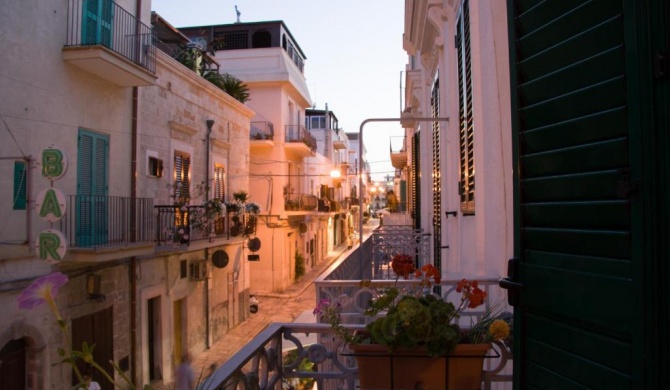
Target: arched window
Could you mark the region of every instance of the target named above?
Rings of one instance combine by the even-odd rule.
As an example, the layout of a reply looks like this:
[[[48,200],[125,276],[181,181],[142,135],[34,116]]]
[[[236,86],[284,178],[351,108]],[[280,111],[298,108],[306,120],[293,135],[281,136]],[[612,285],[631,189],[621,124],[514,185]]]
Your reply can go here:
[[[266,30],[259,30],[254,32],[252,38],[252,48],[262,48],[271,47],[272,39],[271,33]]]

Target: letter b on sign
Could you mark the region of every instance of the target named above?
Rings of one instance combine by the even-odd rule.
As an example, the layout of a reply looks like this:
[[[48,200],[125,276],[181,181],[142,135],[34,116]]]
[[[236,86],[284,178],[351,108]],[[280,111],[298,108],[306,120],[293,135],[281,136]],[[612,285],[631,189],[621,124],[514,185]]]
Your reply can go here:
[[[59,179],[65,172],[67,167],[67,163],[66,158],[62,151],[58,149],[44,149],[42,152],[42,173],[43,177],[53,180]]]

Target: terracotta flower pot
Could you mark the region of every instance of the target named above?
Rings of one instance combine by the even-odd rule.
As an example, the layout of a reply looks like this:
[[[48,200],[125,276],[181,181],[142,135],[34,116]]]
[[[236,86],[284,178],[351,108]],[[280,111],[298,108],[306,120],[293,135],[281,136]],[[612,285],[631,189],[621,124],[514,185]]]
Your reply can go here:
[[[433,358],[426,354],[425,349],[409,350],[400,350],[390,353],[386,346],[374,344],[364,344],[350,345],[358,364],[360,388],[365,390],[380,389],[406,389],[473,390],[481,388],[483,365],[483,361],[488,351],[492,347],[490,343],[482,344],[459,344],[449,356]]]

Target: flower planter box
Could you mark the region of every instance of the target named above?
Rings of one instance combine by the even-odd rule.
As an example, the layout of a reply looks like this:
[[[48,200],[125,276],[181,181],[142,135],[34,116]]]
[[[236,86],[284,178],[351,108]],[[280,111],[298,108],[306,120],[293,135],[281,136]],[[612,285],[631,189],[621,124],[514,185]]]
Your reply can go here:
[[[360,386],[361,390],[378,389],[420,389],[477,390],[481,388],[483,367],[483,361],[491,346],[490,342],[482,344],[458,344],[448,357],[429,357],[424,350],[398,350],[392,353],[388,351],[386,346],[375,344],[354,344],[349,346],[357,360],[358,366]]]

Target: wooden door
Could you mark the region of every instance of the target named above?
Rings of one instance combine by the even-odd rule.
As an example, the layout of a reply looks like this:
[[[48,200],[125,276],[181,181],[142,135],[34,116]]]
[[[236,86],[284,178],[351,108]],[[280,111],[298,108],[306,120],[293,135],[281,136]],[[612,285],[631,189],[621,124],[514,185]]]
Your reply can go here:
[[[85,342],[89,345],[95,345],[93,352],[93,360],[106,370],[108,375],[113,376],[114,372],[112,365],[107,362],[114,361],[113,350],[113,310],[110,306],[109,308],[87,315],[72,320],[72,343],[73,349],[81,351],[83,342]],[[90,371],[94,380],[98,382],[103,390],[113,390],[114,386],[96,370],[86,366],[83,362],[79,362],[78,366],[81,372]],[[73,372],[73,385],[80,383]]]
[[[0,390],[5,390],[22,389],[26,388],[26,347],[25,339],[11,340],[0,349]]]

